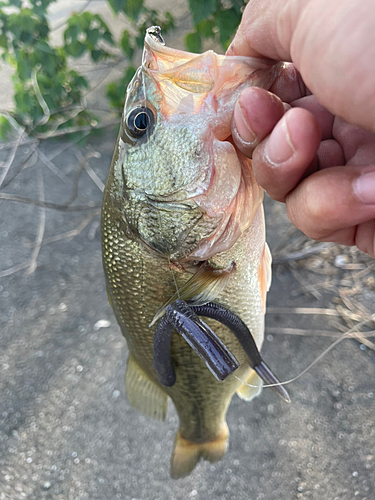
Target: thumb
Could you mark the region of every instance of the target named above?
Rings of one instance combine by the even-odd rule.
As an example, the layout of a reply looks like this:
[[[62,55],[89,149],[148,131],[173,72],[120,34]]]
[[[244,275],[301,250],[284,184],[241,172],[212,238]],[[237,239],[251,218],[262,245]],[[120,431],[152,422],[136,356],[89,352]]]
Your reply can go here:
[[[227,53],[229,55],[254,56],[266,57],[279,61],[291,61],[300,73],[304,82],[321,104],[333,114],[342,117],[347,121],[375,132],[375,66],[369,62],[375,61],[375,32],[371,20],[375,17],[375,0],[362,0],[360,8],[357,1],[351,0],[282,0],[251,0],[246,7],[237,33]]]

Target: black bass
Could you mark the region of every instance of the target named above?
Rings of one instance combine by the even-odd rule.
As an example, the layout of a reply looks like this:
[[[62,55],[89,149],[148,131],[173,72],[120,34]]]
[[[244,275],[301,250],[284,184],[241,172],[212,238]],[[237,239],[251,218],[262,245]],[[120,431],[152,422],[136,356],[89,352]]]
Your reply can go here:
[[[172,458],[171,473],[175,478],[187,475],[201,458],[211,461],[221,460],[227,448],[229,432],[226,422],[226,413],[234,392],[247,402],[261,391],[262,383],[237,339],[230,330],[215,320],[206,320],[208,324],[238,361],[239,368],[222,382],[215,379],[204,362],[176,331],[172,334],[170,355],[176,378],[174,385],[167,387],[160,383],[153,367],[153,341],[156,321],[163,316],[165,306],[178,298],[198,304],[214,301],[238,315],[250,330],[259,349],[263,343],[266,295],[271,279],[271,258],[265,239],[265,227],[262,203],[263,193],[253,177],[251,162],[236,150],[231,141],[231,119],[235,103],[241,91],[248,86],[258,86],[269,89],[278,70],[265,61],[250,58],[222,56],[211,51],[198,55],[165,47],[157,26],[147,30],[142,62],[128,88],[121,126],[104,195],[102,214],[102,237],[103,259],[109,299],[128,345],[129,355],[125,383],[130,404],[142,413],[161,420],[165,418],[168,397],[172,399],[178,413],[180,422]]]

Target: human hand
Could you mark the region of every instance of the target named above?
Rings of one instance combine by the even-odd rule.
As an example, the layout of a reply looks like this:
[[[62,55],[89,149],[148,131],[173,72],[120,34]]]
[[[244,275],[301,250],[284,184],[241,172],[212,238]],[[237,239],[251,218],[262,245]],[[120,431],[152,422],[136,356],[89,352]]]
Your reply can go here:
[[[271,89],[278,97],[258,88],[248,88],[242,94],[236,106],[233,121],[233,137],[240,150],[248,156],[252,156],[254,173],[258,182],[275,199],[286,203],[288,215],[292,222],[310,237],[323,241],[329,241],[356,246],[375,257],[375,136],[371,131],[375,132],[375,65],[369,62],[375,60],[375,35],[368,19],[375,14],[375,4],[370,0],[363,1],[368,5],[361,10],[355,0],[347,1],[294,0],[286,3],[281,0],[252,0],[245,10],[241,25],[228,53],[233,54],[268,57],[278,60],[293,61],[294,65],[287,64]],[[288,110],[284,115],[283,101]]]

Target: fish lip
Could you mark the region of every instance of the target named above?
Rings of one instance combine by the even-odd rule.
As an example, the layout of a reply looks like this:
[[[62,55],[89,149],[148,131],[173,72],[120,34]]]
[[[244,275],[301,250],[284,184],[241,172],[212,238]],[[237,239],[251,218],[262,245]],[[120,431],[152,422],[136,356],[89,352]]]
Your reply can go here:
[[[153,26],[147,29],[144,41],[144,45],[148,46],[148,48],[155,52],[162,53],[166,55],[173,55],[177,53],[186,55],[190,59],[195,56],[199,56],[200,54],[190,52],[171,48],[165,45],[164,39],[161,34],[161,28],[158,26]]]
[[[176,49],[166,46],[163,38],[161,34],[161,28],[158,26],[152,26],[147,28],[143,44],[153,51],[163,54],[173,56],[179,55],[189,60],[195,57],[200,56],[203,54]],[[215,54],[221,61],[225,58],[229,58],[233,60],[241,61],[250,65],[255,65],[257,69],[266,69],[275,66],[275,61],[269,58],[258,58],[246,56]],[[214,52],[210,50],[206,52]]]

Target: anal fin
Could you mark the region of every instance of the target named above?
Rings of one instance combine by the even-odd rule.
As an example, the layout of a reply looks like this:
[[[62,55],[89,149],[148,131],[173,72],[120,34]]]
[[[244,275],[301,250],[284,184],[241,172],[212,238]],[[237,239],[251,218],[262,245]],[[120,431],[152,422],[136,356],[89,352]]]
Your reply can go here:
[[[150,378],[139,365],[132,355],[133,354],[129,354],[125,380],[125,385],[129,402],[133,408],[148,416],[157,420],[165,420],[167,408],[168,397]]]
[[[249,401],[260,394],[262,390],[263,382],[254,370],[251,370],[249,377],[245,380],[246,384],[242,384],[236,392],[239,397],[245,401]]]
[[[202,443],[195,443],[184,438],[180,435],[180,431],[177,432],[175,443],[175,447],[173,452],[171,464],[171,478],[176,479],[189,475],[201,458],[210,462],[216,462],[221,460],[226,452],[228,447],[229,432],[227,424],[224,422],[220,433],[216,439]]]

